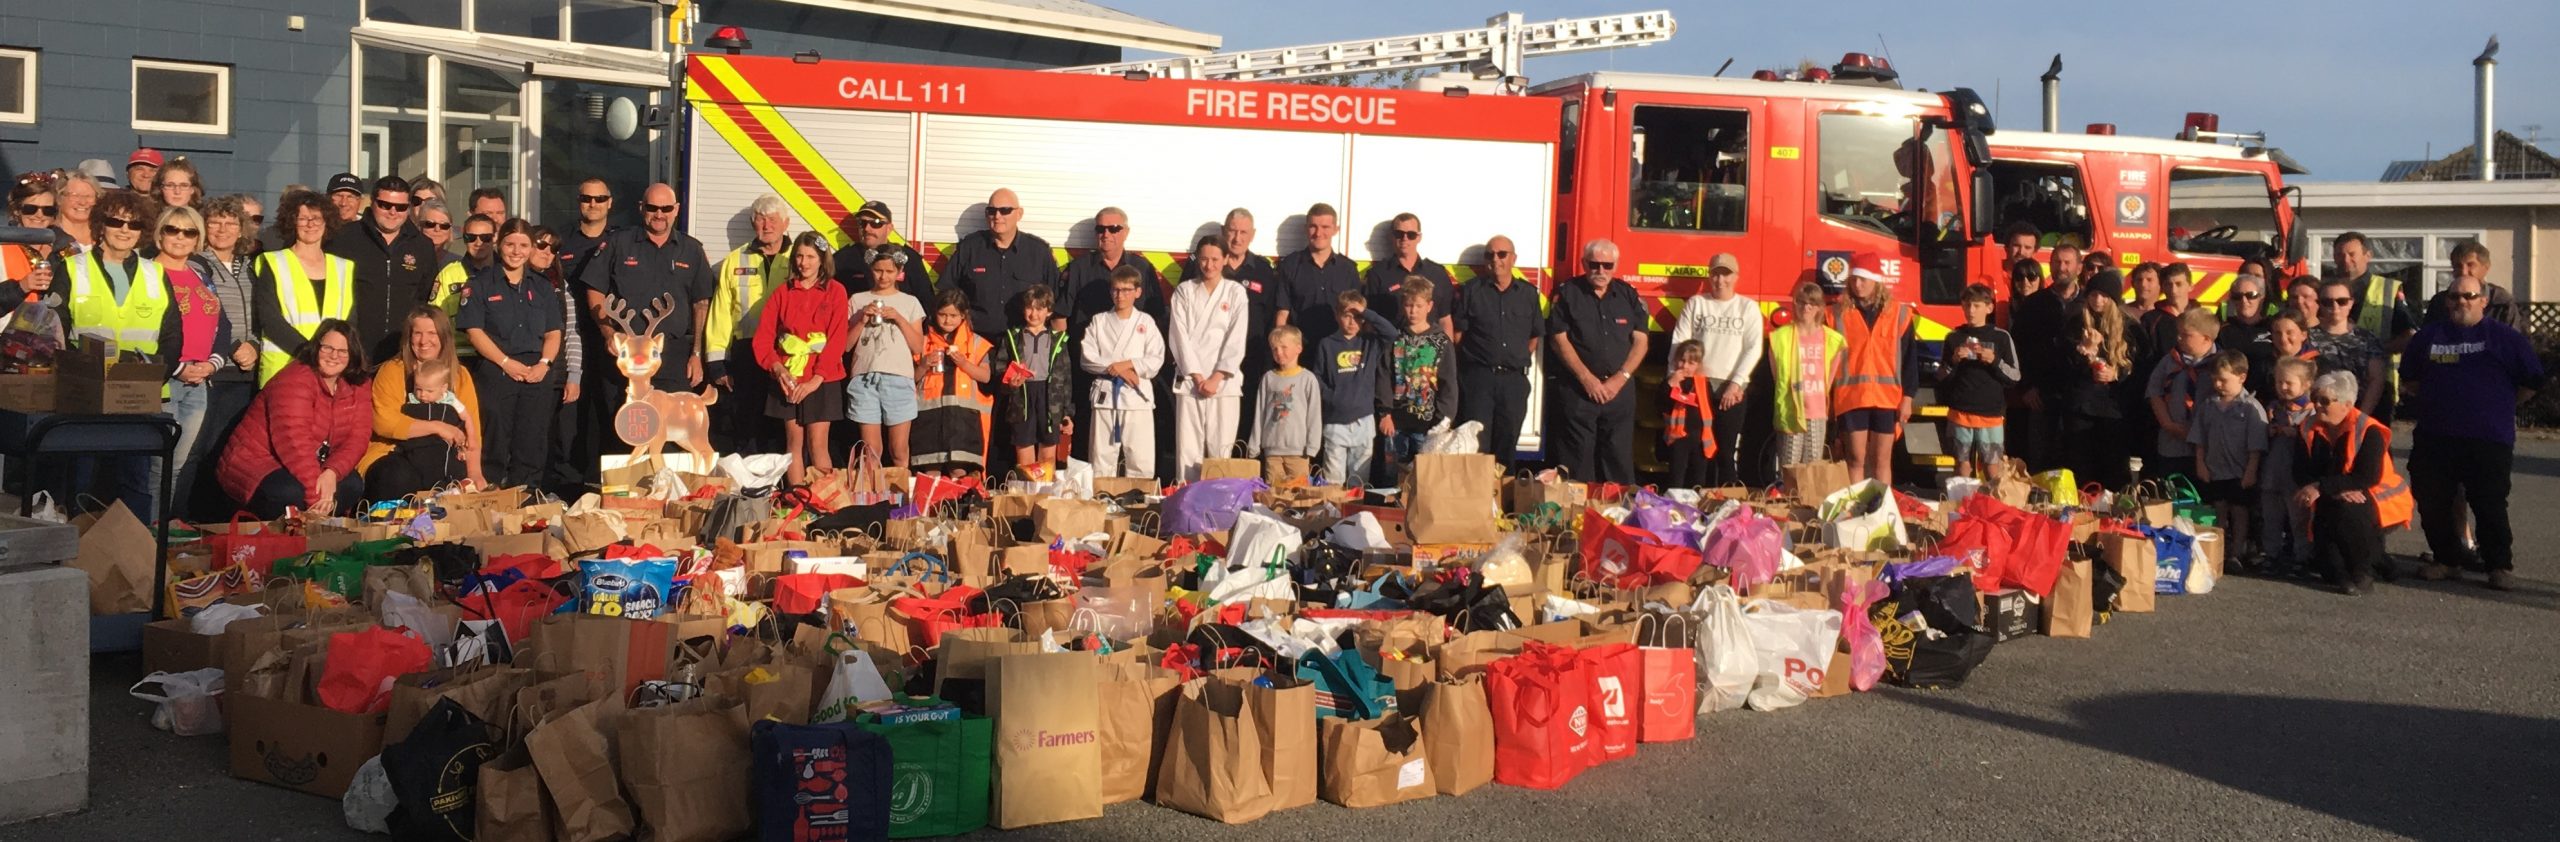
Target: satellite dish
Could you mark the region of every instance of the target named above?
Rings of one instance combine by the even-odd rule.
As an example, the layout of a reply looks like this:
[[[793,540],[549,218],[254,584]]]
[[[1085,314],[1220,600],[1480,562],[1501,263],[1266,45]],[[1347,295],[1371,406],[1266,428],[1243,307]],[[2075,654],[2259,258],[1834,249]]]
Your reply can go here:
[[[638,129],[639,119],[638,107],[629,97],[615,97],[606,109],[605,122],[608,133],[615,141],[629,140]]]

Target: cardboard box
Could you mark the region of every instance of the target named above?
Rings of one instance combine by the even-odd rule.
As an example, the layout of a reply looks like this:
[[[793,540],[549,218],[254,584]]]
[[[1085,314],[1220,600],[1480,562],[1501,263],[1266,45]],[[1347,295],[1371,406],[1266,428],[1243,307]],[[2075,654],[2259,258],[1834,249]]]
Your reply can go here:
[[[142,630],[142,654],[144,669],[150,672],[183,672],[223,666],[218,657],[216,645],[221,636],[198,634],[192,631],[190,619],[171,619],[147,623]]]
[[[1994,634],[1996,642],[2005,642],[2015,638],[2039,633],[2042,628],[2042,605],[2031,600],[2026,592],[2018,589],[2003,589],[1981,595],[1984,626]]]
[[[57,403],[57,375],[49,372],[38,374],[0,374],[0,408],[26,413],[49,413],[55,411]]]
[[[380,752],[385,714],[348,714],[317,705],[240,695],[228,699],[229,765],[232,776],[334,799],[342,798],[359,766]]]
[[[159,363],[146,361],[134,356],[113,354],[113,343],[92,340],[73,344],[62,352],[57,371],[55,411],[70,414],[154,414],[162,411],[161,394],[166,382],[166,372]]]

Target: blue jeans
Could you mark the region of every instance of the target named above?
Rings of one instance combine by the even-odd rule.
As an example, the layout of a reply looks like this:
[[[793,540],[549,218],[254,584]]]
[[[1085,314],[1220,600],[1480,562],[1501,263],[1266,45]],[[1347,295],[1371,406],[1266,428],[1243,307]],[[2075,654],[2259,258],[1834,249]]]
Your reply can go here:
[[[173,379],[169,382],[170,396],[164,403],[164,409],[174,417],[180,428],[175,454],[176,465],[154,461],[150,479],[152,489],[158,489],[165,474],[172,469],[176,469],[176,481],[172,495],[176,500],[186,500],[196,481],[202,461],[195,451],[199,439],[203,434],[210,402],[211,388],[209,384],[188,385]],[[172,505],[169,510],[174,514],[181,514],[184,508]]]
[[[1393,485],[1401,482],[1403,472],[1422,448],[1427,438],[1427,431],[1406,431],[1401,430],[1386,439],[1386,484]]]
[[[1373,461],[1376,437],[1374,416],[1365,416],[1348,424],[1325,424],[1322,428],[1321,464],[1323,476],[1337,486],[1367,487]]]

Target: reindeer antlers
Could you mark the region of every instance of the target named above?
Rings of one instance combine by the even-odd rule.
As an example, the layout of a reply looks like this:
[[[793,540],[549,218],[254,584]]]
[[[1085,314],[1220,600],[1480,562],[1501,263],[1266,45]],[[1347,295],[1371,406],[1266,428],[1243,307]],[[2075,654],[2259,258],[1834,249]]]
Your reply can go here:
[[[675,311],[676,301],[672,294],[662,294],[652,301],[649,310],[637,314],[644,322],[640,327],[634,328],[632,322],[635,313],[627,301],[618,297],[608,297],[606,303],[606,314],[622,328],[621,333],[643,336],[653,334],[660,323]]]

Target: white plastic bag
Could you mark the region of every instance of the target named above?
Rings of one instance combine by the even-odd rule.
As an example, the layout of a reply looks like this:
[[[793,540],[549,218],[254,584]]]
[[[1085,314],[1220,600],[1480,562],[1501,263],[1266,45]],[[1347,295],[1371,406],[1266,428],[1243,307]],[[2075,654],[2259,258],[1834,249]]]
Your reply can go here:
[[[1950,506],[1959,505],[1965,498],[1981,491],[1984,485],[1981,480],[1960,476],[1948,476],[1943,482],[1944,500],[1945,504]]]
[[[258,617],[267,615],[268,606],[261,604],[251,604],[247,605],[224,602],[206,606],[190,618],[190,630],[197,635],[221,635],[233,621]]]
[[[1756,710],[1776,710],[1799,705],[1819,690],[1838,643],[1843,617],[1835,610],[1807,610],[1783,603],[1763,601],[1752,604],[1742,616],[1750,628],[1759,664],[1758,675],[1746,699],[1749,707]]]
[[[856,714],[861,703],[891,700],[893,696],[884,678],[868,653],[860,648],[851,648],[837,654],[829,682],[810,721],[814,724],[851,721]]]
[[[2212,566],[2204,562],[2208,552],[2205,545],[2209,542],[2221,542],[2222,534],[2198,530],[2189,533],[2194,536],[2193,558],[2184,584],[2186,593],[2196,595],[2211,594],[2217,582]]]
[[[1474,454],[1482,452],[1480,442],[1482,424],[1472,421],[1451,427],[1451,419],[1444,418],[1428,432],[1420,452],[1431,454]]]
[[[1691,607],[1691,615],[1704,617],[1696,637],[1696,669],[1700,692],[1698,714],[1742,708],[1758,676],[1758,657],[1750,626],[1746,623],[1736,594],[1729,586],[1715,585],[1702,590]]]
[[[722,456],[715,464],[716,473],[731,480],[740,490],[773,487],[782,480],[789,466],[789,456],[782,454],[744,455],[733,453]]]
[[[862,558],[849,556],[830,556],[826,557],[802,557],[791,559],[792,574],[839,574],[862,578],[866,577],[867,565]]]
[[[1362,551],[1391,549],[1391,545],[1384,534],[1382,527],[1372,513],[1363,511],[1338,521],[1326,531],[1325,538],[1332,543],[1354,550]]]
[[[349,827],[360,832],[375,834],[390,834],[387,817],[399,803],[378,755],[360,765],[342,799],[342,814]]]
[[[1476,565],[1478,576],[1485,584],[1502,586],[1507,594],[1527,594],[1535,591],[1535,577],[1524,555],[1525,533],[1515,531],[1506,534],[1494,548],[1479,560]]]
[[[152,726],[179,736],[194,736],[223,733],[225,725],[218,698],[224,691],[224,671],[219,668],[206,668],[182,673],[153,672],[128,690],[134,698],[156,703],[151,718]]]
[[[1863,480],[1825,498],[1818,514],[1824,522],[1824,544],[1855,550],[1885,550],[1906,546],[1908,542],[1900,510],[1889,489],[1871,480]]]
[[[1257,506],[1239,513],[1230,534],[1229,555],[1212,566],[1202,581],[1212,603],[1224,603],[1254,598],[1293,599],[1296,591],[1289,578],[1287,565],[1298,555],[1303,539],[1297,529],[1267,510]]]
[[[58,505],[54,502],[49,493],[41,490],[35,492],[30,503],[30,519],[56,524],[68,524],[68,519]]]

